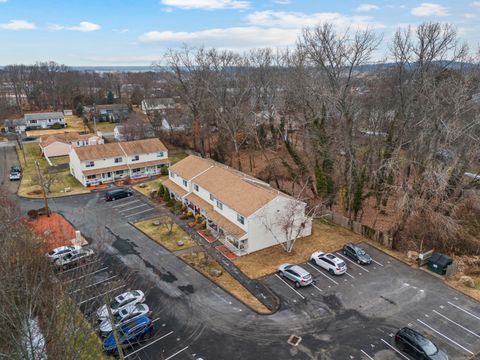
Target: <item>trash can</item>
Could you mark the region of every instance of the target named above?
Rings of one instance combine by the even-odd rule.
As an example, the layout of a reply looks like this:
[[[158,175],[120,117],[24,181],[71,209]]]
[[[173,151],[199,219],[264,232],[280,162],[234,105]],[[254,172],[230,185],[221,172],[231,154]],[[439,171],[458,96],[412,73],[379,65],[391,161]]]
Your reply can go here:
[[[453,260],[449,256],[439,253],[434,252],[428,260],[428,269],[431,271],[441,275],[445,275],[446,273],[447,267],[452,264]]]

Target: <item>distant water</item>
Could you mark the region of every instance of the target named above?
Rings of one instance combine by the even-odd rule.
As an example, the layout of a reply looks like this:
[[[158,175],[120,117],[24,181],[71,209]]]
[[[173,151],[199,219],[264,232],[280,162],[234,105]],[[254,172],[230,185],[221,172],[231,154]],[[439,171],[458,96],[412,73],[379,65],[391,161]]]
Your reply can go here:
[[[143,72],[156,71],[152,66],[71,66],[72,69],[80,71],[94,71],[99,73],[122,72]]]

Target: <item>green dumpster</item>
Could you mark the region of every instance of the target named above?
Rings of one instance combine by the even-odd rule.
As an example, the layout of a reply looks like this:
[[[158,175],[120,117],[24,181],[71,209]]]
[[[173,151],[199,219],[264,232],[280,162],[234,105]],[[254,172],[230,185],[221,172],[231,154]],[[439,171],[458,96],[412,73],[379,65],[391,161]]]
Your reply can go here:
[[[452,264],[453,260],[449,256],[439,253],[434,252],[428,260],[428,269],[431,271],[441,275],[445,275],[446,273],[447,267]]]

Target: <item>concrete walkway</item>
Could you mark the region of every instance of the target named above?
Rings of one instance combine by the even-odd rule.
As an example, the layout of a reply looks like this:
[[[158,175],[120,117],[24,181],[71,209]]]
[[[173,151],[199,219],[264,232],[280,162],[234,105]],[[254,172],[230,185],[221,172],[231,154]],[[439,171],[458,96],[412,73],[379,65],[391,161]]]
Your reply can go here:
[[[162,216],[167,216],[171,218],[193,239],[200,245],[201,249],[211,256],[213,258],[231,275],[247,289],[263,304],[272,312],[276,312],[280,306],[280,301],[276,294],[271,291],[266,285],[259,281],[248,277],[241,271],[228,259],[225,256],[215,249],[217,242],[212,243],[208,243],[203,237],[198,234],[196,230],[189,227],[188,224],[191,220],[184,220],[180,219],[167,208],[164,205],[152,200],[143,194],[137,191],[137,193],[147,199],[149,203],[160,211]],[[187,250],[193,250],[191,248]]]

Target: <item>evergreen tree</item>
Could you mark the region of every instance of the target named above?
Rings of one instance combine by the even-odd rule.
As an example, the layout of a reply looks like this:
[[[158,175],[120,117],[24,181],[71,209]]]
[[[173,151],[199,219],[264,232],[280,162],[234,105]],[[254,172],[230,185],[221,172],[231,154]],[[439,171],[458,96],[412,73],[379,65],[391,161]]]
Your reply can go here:
[[[112,91],[109,91],[107,95],[107,104],[113,104],[114,102],[114,95]]]

